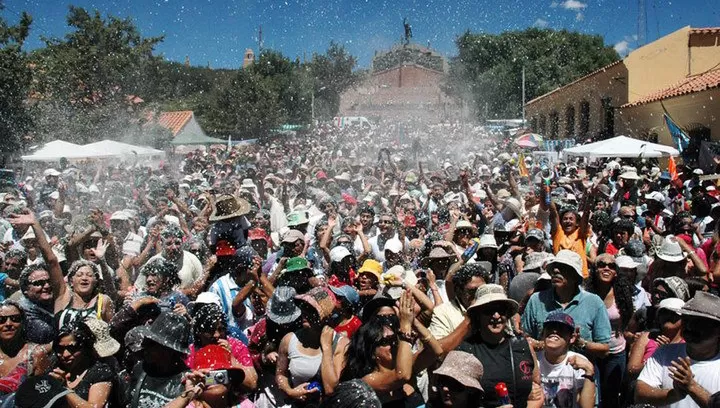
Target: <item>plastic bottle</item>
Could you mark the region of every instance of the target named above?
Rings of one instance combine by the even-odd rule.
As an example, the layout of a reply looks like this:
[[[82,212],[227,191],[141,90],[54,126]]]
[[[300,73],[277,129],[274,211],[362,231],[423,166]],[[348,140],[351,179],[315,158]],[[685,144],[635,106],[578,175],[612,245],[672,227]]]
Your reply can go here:
[[[511,403],[507,386],[504,382],[500,382],[495,385],[495,390],[500,406],[506,405],[510,405]]]
[[[471,242],[473,243],[464,251],[462,255],[462,259],[466,262],[471,258],[474,256],[478,249],[480,242],[479,238],[473,238]]]

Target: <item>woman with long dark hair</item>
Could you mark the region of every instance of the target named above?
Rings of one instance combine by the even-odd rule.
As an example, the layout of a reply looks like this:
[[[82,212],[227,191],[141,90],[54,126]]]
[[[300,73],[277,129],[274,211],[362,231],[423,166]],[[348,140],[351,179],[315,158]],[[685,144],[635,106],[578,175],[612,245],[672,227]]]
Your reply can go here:
[[[618,268],[613,255],[607,254],[601,254],[596,258],[593,270],[590,274],[585,286],[587,291],[598,295],[604,302],[610,321],[612,332],[610,344],[609,356],[596,361],[600,375],[600,389],[601,401],[610,406],[619,406],[624,376],[626,369],[626,343],[625,332],[634,313],[633,296],[633,286],[625,274],[618,274]]]

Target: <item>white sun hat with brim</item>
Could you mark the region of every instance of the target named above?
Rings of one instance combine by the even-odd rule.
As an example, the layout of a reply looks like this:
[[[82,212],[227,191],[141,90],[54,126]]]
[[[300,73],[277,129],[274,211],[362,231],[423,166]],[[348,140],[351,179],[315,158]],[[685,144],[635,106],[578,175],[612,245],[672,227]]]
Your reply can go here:
[[[676,238],[672,236],[664,238],[662,245],[658,249],[656,255],[658,258],[668,262],[681,262],[687,258],[687,254],[683,252],[681,247]]]
[[[627,180],[639,180],[642,178],[638,175],[636,170],[628,170],[624,172],[620,175],[620,178]]]
[[[403,248],[402,242],[398,239],[397,238],[393,238],[385,242],[384,246],[383,251],[389,251],[393,253],[397,254],[401,252]]]
[[[634,269],[641,265],[641,264],[635,261],[632,257],[625,255],[620,255],[622,256],[617,256],[615,260],[618,268],[629,269]]]
[[[468,312],[474,311],[475,312],[483,307],[493,303],[504,303],[508,308],[509,312],[508,316],[512,316],[517,313],[519,309],[519,305],[515,300],[509,299],[502,286],[495,284],[486,284],[476,289],[475,298],[472,304],[468,309]]]
[[[567,266],[571,267],[582,279],[583,275],[583,265],[582,258],[578,254],[573,251],[569,250],[560,250],[555,256],[554,258],[546,263],[546,268],[548,271],[552,271],[552,269],[555,264]]]

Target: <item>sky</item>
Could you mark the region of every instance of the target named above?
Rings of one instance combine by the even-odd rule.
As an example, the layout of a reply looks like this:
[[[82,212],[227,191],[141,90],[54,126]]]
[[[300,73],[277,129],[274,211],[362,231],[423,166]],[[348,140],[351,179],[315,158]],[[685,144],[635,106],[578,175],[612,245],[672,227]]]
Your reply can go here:
[[[278,50],[290,58],[310,58],[314,52],[323,53],[332,40],[339,43],[358,58],[360,68],[369,67],[374,53],[388,49],[403,38],[403,18],[407,18],[412,26],[414,42],[431,47],[446,57],[456,55],[454,39],[465,31],[493,33],[536,27],[571,30],[600,35],[623,56],[638,45],[638,0],[487,0],[459,1],[437,0],[416,1],[412,0],[103,0],[0,0],[6,7],[0,14],[11,22],[17,21],[21,12],[26,10],[33,18],[31,34],[26,46],[31,49],[44,46],[41,37],[63,37],[69,30],[66,19],[69,4],[99,10],[102,14],[131,18],[144,36],[164,36],[164,40],[155,50],[170,60],[183,62],[188,56],[192,65],[208,65],[214,68],[235,68],[240,67],[246,47],[258,51],[258,28],[262,27],[263,47]],[[720,26],[720,12],[714,0],[645,0],[647,20],[647,43],[687,25],[698,27]]]

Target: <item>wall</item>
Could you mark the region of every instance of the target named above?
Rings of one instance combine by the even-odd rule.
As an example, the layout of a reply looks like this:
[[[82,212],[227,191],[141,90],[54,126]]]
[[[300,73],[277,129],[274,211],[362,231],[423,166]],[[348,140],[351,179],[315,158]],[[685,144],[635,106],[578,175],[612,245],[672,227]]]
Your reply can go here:
[[[688,128],[698,123],[710,128],[712,141],[720,141],[720,87],[709,90],[667,99],[662,102],[670,115],[681,128]],[[638,138],[649,133],[657,133],[659,143],[674,146],[671,136],[663,119],[663,110],[659,101],[648,104],[625,108],[619,112],[617,124],[619,133]]]
[[[553,138],[549,131],[550,124],[549,118],[553,112],[558,112],[558,133],[555,138],[572,138],[577,137],[583,139],[593,137],[599,137],[602,133],[604,122],[603,98],[609,98],[611,106],[617,107],[627,103],[627,79],[628,73],[624,64],[620,62],[615,64],[534,100],[529,102],[526,106],[526,117],[531,125],[535,124],[534,130],[549,138]],[[588,130],[586,134],[582,134],[581,115],[581,105],[584,101],[589,104],[589,113]],[[566,113],[568,106],[572,106],[574,110],[574,125],[572,133],[567,131]],[[544,129],[538,124],[544,116],[546,125]]]
[[[633,51],[623,60],[629,73],[628,82],[628,102],[633,102],[655,91],[669,87],[677,83],[687,76],[689,72],[689,50],[688,43],[690,27],[684,27],[655,41]]]
[[[689,38],[690,52],[690,75],[696,75],[702,73],[713,68],[717,68],[720,63],[720,29],[716,32],[702,33],[691,33]]]

